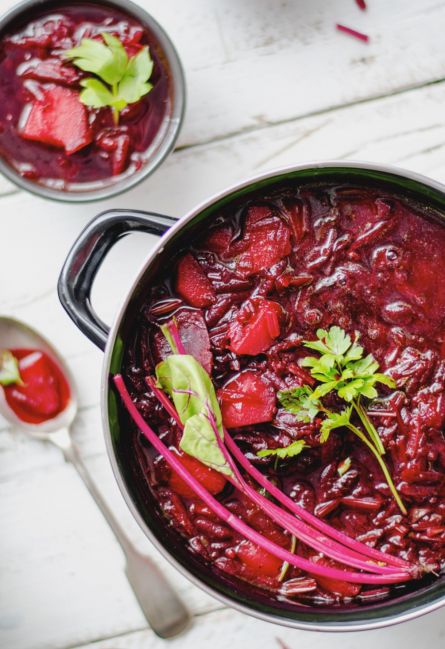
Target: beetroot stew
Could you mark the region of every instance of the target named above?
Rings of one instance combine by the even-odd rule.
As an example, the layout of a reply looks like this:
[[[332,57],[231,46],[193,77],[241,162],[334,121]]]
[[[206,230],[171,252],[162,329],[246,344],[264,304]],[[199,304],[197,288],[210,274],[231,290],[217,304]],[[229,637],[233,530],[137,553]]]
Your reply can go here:
[[[140,169],[146,160],[149,148],[170,109],[169,76],[165,58],[154,36],[135,19],[113,7],[88,2],[65,5],[54,3],[54,8],[28,15],[27,23],[20,22],[0,39],[0,156],[23,177],[56,189],[69,190],[71,185],[98,182],[124,173],[128,175]],[[83,39],[90,39],[105,46],[103,34],[113,36],[120,42],[129,61],[147,48],[153,67],[147,71],[151,88],[143,86],[143,96],[135,95],[115,116],[110,105],[95,108],[96,94],[86,106],[80,99],[85,79],[92,80],[105,94],[105,103],[109,94],[108,84],[104,82],[98,65],[105,50],[94,52],[87,65],[91,74],[76,64],[76,59],[67,57],[67,52],[81,44]]]
[[[422,583],[436,578],[445,566],[445,228],[433,211],[378,187],[287,184],[237,200],[222,209],[210,228],[177,256],[173,271],[160,272],[147,294],[125,349],[123,376],[139,412],[187,469],[228,510],[272,542],[315,563],[331,566],[340,565],[294,537],[220,474],[179,450],[182,430],[159,402],[145,380],[171,351],[160,325],[174,321],[186,352],[198,360],[210,375],[217,392],[225,427],[246,458],[296,504],[359,542],[425,570]],[[380,601],[413,588],[417,584],[375,585],[324,578],[288,565],[221,521],[134,428],[128,444],[140,487],[152,495],[169,526],[187,541],[191,552],[224,579],[241,580],[279,600],[315,606],[360,605]],[[404,510],[399,507],[375,457],[346,426],[333,429],[327,440],[321,441],[319,416],[303,421],[283,405],[278,393],[301,388],[313,391],[315,380],[304,360],[309,354],[305,341],[316,341],[319,329],[340,328],[372,355],[391,382],[379,385],[377,398],[367,399],[367,412],[382,444],[385,462]],[[272,452],[298,443],[298,453],[281,456]],[[327,395],[323,407],[336,408],[339,395]],[[241,473],[250,485],[250,477],[241,468]]]

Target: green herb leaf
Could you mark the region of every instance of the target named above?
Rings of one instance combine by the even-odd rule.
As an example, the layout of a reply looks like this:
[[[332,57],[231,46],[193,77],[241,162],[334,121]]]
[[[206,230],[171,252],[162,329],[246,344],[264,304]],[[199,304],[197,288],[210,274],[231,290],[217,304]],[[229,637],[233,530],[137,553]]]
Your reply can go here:
[[[372,354],[365,356],[363,347],[358,344],[359,334],[355,332],[355,340],[338,326],[333,326],[328,330],[318,329],[316,341],[304,341],[305,346],[320,353],[319,357],[305,357],[301,363],[310,369],[311,376],[319,382],[318,386],[308,394],[307,398],[317,403],[317,409],[325,415],[320,428],[320,443],[326,443],[333,428],[346,427],[368,446],[379,462],[391,491],[402,512],[406,515],[406,511],[382,457],[386,452],[377,430],[368,415],[361,401],[363,397],[371,400],[379,396],[375,386],[378,382],[394,389],[395,383],[391,377],[378,372],[379,364]],[[351,405],[340,413],[330,411],[321,400],[332,392]],[[288,396],[283,405],[289,409],[302,407],[301,397],[294,400]],[[365,432],[350,421],[353,410],[359,418]]]
[[[0,385],[6,386],[14,384],[23,385],[23,382],[20,375],[18,360],[9,350],[0,350]]]
[[[208,417],[204,413],[200,413],[191,417],[186,420],[183,433],[180,444],[181,449],[188,454],[196,458],[211,468],[229,476],[232,476],[232,470],[228,465],[217,443],[215,443],[215,433]]]
[[[80,84],[84,89],[80,94],[80,100],[85,104],[94,108],[99,108],[112,105],[114,100],[114,98],[111,92],[106,85],[97,79],[91,77],[86,79],[81,80]]]
[[[308,422],[312,421],[319,412],[319,403],[314,397],[311,388],[308,386],[304,386],[296,388],[285,390],[278,392],[278,399],[285,409],[294,414],[299,421]]]
[[[333,412],[328,412],[326,419],[323,420],[320,430],[321,434],[320,439],[320,443],[325,443],[328,439],[332,430],[343,427],[347,427],[349,424],[352,411],[352,406],[339,413]]]
[[[79,46],[67,50],[64,54],[65,58],[72,60],[75,65],[84,71],[94,73],[98,78],[89,78],[81,80],[81,85],[84,89],[80,94],[80,100],[86,105],[94,108],[111,107],[117,124],[120,111],[128,105],[137,102],[154,87],[149,82],[153,69],[153,62],[150,56],[148,47],[144,47],[134,56],[129,59],[125,49],[121,41],[110,33],[104,32],[100,35],[104,42],[95,39],[83,38]]]
[[[127,68],[118,88],[119,96],[129,104],[133,103],[137,101],[151,90],[153,86],[147,82],[151,75],[153,70],[153,62],[150,57],[148,52],[148,48],[144,47],[139,53],[130,59]]]
[[[84,71],[94,73],[104,81],[110,85],[117,84],[124,75],[128,60],[125,50],[119,40],[106,33],[100,34],[106,42],[111,39],[112,47],[97,39],[83,38],[79,46],[69,49],[64,52],[64,57],[73,60],[74,65]],[[117,46],[116,42],[120,44],[120,48]]]
[[[271,449],[264,449],[257,452],[257,456],[259,457],[276,456],[281,459],[285,459],[293,457],[301,453],[303,449],[308,447],[304,441],[304,440],[299,439],[289,445],[290,446]]]
[[[222,418],[214,387],[208,374],[194,357],[184,354],[172,354],[156,366],[156,375],[159,386],[170,395],[180,418],[185,427],[180,444],[181,449],[207,465],[227,475],[234,475],[225,459],[217,441],[216,434],[223,438]],[[214,419],[215,427],[211,422],[210,417]]]
[[[338,474],[341,478],[350,468],[352,463],[350,457],[346,457],[338,466],[337,471]]]

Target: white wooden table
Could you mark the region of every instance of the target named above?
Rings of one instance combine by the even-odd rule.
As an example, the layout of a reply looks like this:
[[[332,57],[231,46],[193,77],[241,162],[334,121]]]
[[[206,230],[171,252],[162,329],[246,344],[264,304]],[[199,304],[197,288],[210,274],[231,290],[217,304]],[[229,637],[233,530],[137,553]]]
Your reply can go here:
[[[26,194],[0,178],[1,255],[0,312],[24,319],[44,332],[64,354],[77,380],[80,396],[80,411],[74,427],[77,443],[100,488],[139,547],[154,557],[186,599],[195,616],[190,632],[169,644],[172,648],[253,649],[279,648],[278,638],[292,648],[317,649],[329,645],[331,649],[374,648],[437,649],[445,645],[445,612],[437,612],[422,619],[386,630],[337,636],[293,631],[257,621],[228,609],[187,582],[169,566],[150,545],[129,514],[111,474],[103,445],[98,401],[102,355],[69,321],[56,298],[56,280],[67,251],[79,231],[96,213],[110,207],[146,208],[178,217],[211,194],[254,173],[297,162],[326,158],[361,159],[398,164],[445,181],[445,0],[368,0],[369,10],[361,13],[351,0],[139,0],[169,32],[183,60],[188,84],[188,110],[176,152],[151,178],[133,190],[111,201],[81,206],[56,204]],[[0,589],[0,646],[4,649],[48,649],[82,647],[101,649],[159,648],[168,646],[149,630],[124,577],[121,551],[72,467],[66,465],[60,453],[0,423]],[[109,321],[152,243],[147,235],[135,235],[119,244],[109,257],[95,285],[94,300],[105,321]],[[334,31],[338,21],[371,34],[368,45]],[[1,12],[15,3],[10,0],[0,0]]]

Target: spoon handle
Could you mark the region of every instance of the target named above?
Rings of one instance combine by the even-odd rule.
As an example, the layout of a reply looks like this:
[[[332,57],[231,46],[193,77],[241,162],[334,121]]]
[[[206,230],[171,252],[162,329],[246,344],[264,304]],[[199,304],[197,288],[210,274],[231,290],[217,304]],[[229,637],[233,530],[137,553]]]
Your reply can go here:
[[[68,429],[64,429],[52,434],[49,438],[63,452],[65,459],[73,464],[105,518],[122,548],[126,558],[126,575],[141,608],[149,624],[154,632],[162,638],[170,638],[179,634],[187,628],[191,619],[188,611],[172,587],[152,560],[136,550],[92,479],[88,470],[71,439]]]

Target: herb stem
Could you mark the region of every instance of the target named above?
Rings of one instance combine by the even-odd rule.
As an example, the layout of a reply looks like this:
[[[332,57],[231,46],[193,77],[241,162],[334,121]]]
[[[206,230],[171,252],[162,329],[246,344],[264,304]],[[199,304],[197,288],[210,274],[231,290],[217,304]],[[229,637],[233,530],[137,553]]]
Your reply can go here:
[[[286,576],[287,573],[289,568],[289,564],[286,560],[282,565],[278,578],[278,581],[282,582]],[[291,541],[290,552],[295,553],[297,539],[295,535],[293,533],[291,537]]]
[[[373,445],[359,428],[350,423],[347,427],[369,448],[376,458],[381,468],[393,496],[402,513],[406,516],[407,511],[397,491],[387,467],[378,450]]]
[[[380,455],[384,455],[386,451],[381,440],[377,431],[368,416],[366,411],[361,404],[359,399],[352,402],[354,408],[371,440],[374,444]]]

